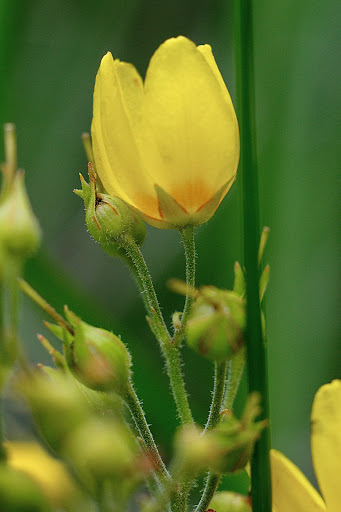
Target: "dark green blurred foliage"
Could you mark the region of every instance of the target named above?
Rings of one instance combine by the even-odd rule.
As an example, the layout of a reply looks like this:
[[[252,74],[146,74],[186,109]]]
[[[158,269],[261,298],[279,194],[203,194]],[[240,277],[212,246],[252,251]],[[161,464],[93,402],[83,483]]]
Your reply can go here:
[[[26,169],[26,181],[31,201],[44,233],[44,250],[26,267],[26,279],[60,311],[64,303],[88,322],[111,329],[126,341],[132,354],[136,385],[157,440],[166,451],[170,447],[166,440],[177,426],[176,412],[169,395],[169,388],[157,347],[145,324],[143,307],[132,280],[120,261],[112,260],[89,237],[85,228],[82,202],[71,191],[79,185],[78,172],[86,173],[86,161],[80,139],[81,133],[90,129],[93,85],[101,57],[109,50],[121,60],[132,61],[143,74],[154,50],[167,37],[184,34],[198,43],[210,43],[224,78],[233,96],[232,3],[219,0],[96,0],[48,0],[0,0],[0,123],[11,121],[17,124],[19,165]],[[339,298],[337,172],[340,155],[337,145],[336,120],[340,111],[336,89],[338,83],[336,1],[304,0],[300,2],[260,0],[255,3],[255,61],[261,211],[262,223],[272,228],[265,260],[271,264],[271,277],[266,300],[273,446],[280,449],[311,476],[309,442],[309,417],[313,396],[319,386],[341,375],[340,322],[337,304]],[[237,181],[212,220],[198,230],[198,285],[210,284],[232,289],[234,260],[242,258],[239,188]],[[156,284],[165,316],[169,320],[173,309],[181,309],[182,299],[166,290],[165,283],[169,277],[184,277],[184,261],[179,234],[150,228],[143,250]],[[203,424],[210,399],[213,366],[185,348],[184,355],[188,390],[196,419]],[[40,312],[23,298],[22,336],[33,361],[47,362],[47,356],[40,351],[34,333],[43,330]]]

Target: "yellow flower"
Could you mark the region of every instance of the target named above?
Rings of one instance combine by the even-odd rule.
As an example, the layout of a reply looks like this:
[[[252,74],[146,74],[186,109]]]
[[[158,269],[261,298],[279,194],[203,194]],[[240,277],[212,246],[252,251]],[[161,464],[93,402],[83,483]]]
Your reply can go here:
[[[312,433],[311,440],[312,455],[315,472],[323,499],[297,467],[281,453],[274,450],[271,451],[271,461],[273,496],[273,512],[339,512],[341,508],[341,386],[341,380],[335,380],[331,383],[323,386],[316,393],[312,409],[311,420]]]
[[[150,61],[144,84],[134,65],[114,59],[109,52],[103,57],[96,79],[93,102],[92,141],[97,173],[108,193],[119,197],[138,211],[147,222],[159,228],[177,228],[187,225],[197,225],[207,221],[213,214],[234,181],[239,159],[239,134],[237,121],[232,102],[215,61],[209,45],[197,46],[187,38],[180,36],[165,41],[156,51]]]

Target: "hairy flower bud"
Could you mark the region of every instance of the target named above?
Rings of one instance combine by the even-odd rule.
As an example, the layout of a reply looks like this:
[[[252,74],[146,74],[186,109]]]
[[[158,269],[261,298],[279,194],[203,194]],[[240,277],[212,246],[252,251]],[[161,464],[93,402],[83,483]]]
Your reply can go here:
[[[135,242],[140,246],[144,242],[146,231],[145,224],[135,211],[128,207],[125,202],[118,198],[104,193],[98,193],[96,186],[96,179],[91,162],[89,166],[90,186],[81,175],[82,191],[75,191],[79,196],[83,198],[86,210],[86,223],[90,234],[101,246],[106,252],[113,256],[122,256],[124,252],[120,245],[119,238],[123,235],[127,234],[131,235]]]
[[[83,384],[93,390],[100,391],[113,391],[120,395],[124,394],[128,386],[130,375],[131,357],[124,343],[114,334],[104,329],[91,326],[83,321],[67,308],[65,308],[65,313],[68,321],[72,327],[72,334],[64,327],[48,325],[49,329],[63,341],[65,346],[65,355],[67,363],[74,376]]]
[[[200,354],[213,361],[222,361],[230,358],[241,348],[243,341],[243,334],[246,320],[244,300],[239,295],[232,291],[220,290],[212,286],[205,286],[200,289],[187,324],[187,341],[188,345]]]

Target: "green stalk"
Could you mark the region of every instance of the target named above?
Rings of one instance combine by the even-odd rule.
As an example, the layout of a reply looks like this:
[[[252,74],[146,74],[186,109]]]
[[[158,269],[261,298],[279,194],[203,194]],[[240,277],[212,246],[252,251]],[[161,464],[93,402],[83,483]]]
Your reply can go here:
[[[215,372],[215,382],[213,396],[209,418],[204,430],[214,427],[217,424],[222,407],[226,409],[231,409],[238,390],[245,362],[245,352],[242,348],[230,361],[216,365]],[[194,512],[202,512],[206,510],[216,491],[222,474],[209,472],[205,482],[205,487],[199,503]],[[228,378],[225,386],[226,369],[228,372]]]
[[[195,265],[196,253],[195,249],[194,226],[185,226],[179,230],[185,248],[186,268],[186,284],[191,288],[195,288]],[[181,327],[174,333],[173,342],[175,346],[179,346],[184,338],[187,321],[194,301],[193,295],[186,293],[185,303],[181,319]]]
[[[181,363],[178,346],[176,347],[171,338],[164,321],[149,271],[140,249],[130,235],[126,235],[120,239],[120,243],[131,260],[136,270],[138,276],[137,283],[144,295],[144,299],[148,305],[147,310],[150,316],[150,321],[152,330],[159,342],[162,353],[165,358],[167,371],[170,381],[172,391],[179,415],[183,425],[189,425],[193,424],[193,420],[181,371]]]
[[[228,362],[228,376],[226,386],[224,401],[224,409],[232,409],[233,405],[239,386],[243,372],[245,364],[245,349],[243,348]]]
[[[262,397],[262,413],[259,419],[269,418],[269,409],[267,375],[267,363],[266,350],[262,334],[260,302],[259,297],[259,270],[257,261],[259,242],[259,215],[256,146],[254,91],[253,47],[252,0],[235,0],[234,17],[235,58],[237,102],[241,143],[241,161],[240,165],[242,182],[244,222],[244,256],[247,279],[246,293],[247,297],[247,320],[246,339],[249,392],[258,391]],[[270,432],[269,428],[263,431],[260,439],[256,444],[251,463],[251,487],[252,506],[254,512],[271,512],[271,481],[269,456],[270,440]]]
[[[148,456],[149,456],[153,465],[157,478],[162,482],[167,482],[170,477],[165,465],[160,455],[145,417],[145,415],[135,391],[131,383],[126,393],[123,397],[130,411],[143,442]]]
[[[195,507],[195,512],[204,512],[207,508],[214,495],[219,484],[220,479],[222,474],[213,473],[209,473],[206,480],[204,490],[200,500],[196,508]]]
[[[209,414],[207,422],[204,431],[206,431],[216,426],[219,421],[221,411],[224,397],[225,384],[227,367],[228,361],[224,361],[220,363],[215,363],[214,387],[213,392],[212,400]]]

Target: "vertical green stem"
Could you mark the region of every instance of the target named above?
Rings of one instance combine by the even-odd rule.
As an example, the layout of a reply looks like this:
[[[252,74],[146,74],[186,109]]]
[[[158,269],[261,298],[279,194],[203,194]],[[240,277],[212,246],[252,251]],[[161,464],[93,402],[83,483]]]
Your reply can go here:
[[[224,396],[226,374],[228,362],[224,361],[220,363],[215,363],[215,367],[214,384],[213,395],[209,415],[204,431],[206,431],[214,427],[218,423],[222,407]]]
[[[160,455],[149,427],[139,400],[131,383],[124,397],[124,398],[134,420],[146,449],[147,453],[151,460],[157,476],[159,480],[164,482],[169,479],[169,474]]]
[[[253,47],[252,0],[235,0],[234,16],[236,81],[237,101],[241,143],[241,164],[244,222],[244,256],[247,279],[247,323],[246,338],[249,391],[258,391],[262,397],[262,412],[260,419],[269,417],[269,404],[268,397],[266,349],[262,335],[260,302],[259,297],[259,272],[257,259],[259,242],[259,218],[255,118],[254,93]],[[252,487],[251,491],[253,512],[271,512],[271,481],[269,456],[270,440],[270,429],[265,429],[255,447],[254,454],[251,461]]]
[[[181,235],[185,250],[186,266],[186,284],[193,289],[195,286],[195,265],[196,253],[195,249],[194,226],[185,226],[179,230]],[[174,333],[173,342],[175,346],[179,346],[185,334],[185,330],[187,322],[194,300],[193,296],[187,293],[186,296],[184,308],[181,318],[181,327]]]

